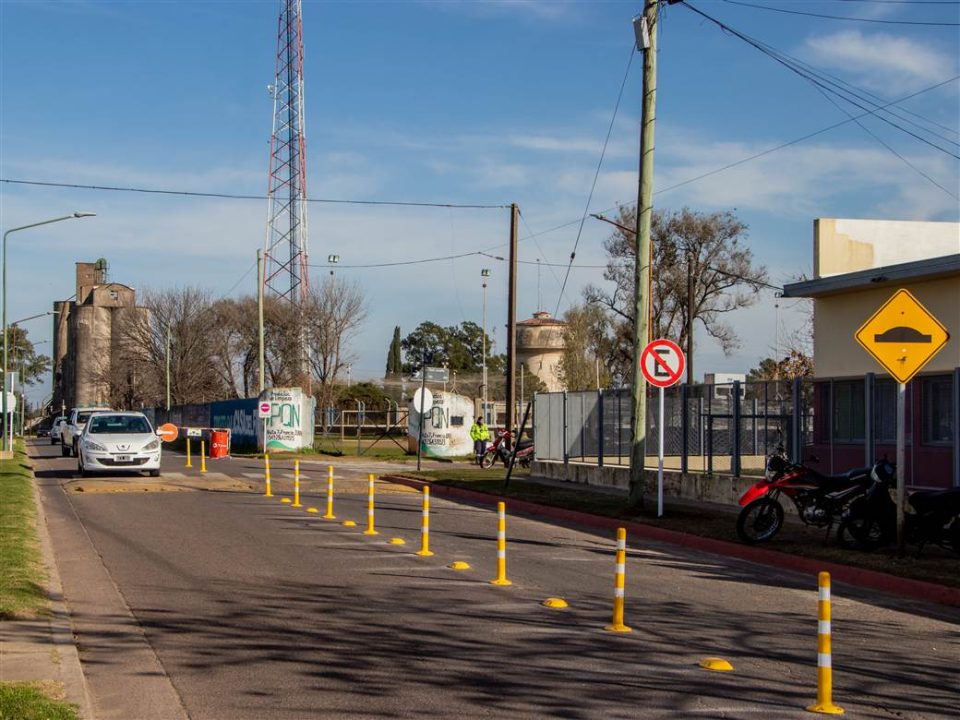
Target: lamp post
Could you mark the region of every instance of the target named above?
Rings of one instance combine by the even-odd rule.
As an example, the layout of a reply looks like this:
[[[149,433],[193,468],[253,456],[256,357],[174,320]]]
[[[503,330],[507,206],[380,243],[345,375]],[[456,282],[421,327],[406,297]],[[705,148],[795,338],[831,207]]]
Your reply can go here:
[[[340,256],[336,254],[329,254],[328,257],[328,264],[332,266],[337,264],[340,260]],[[331,266],[330,275],[334,275],[334,270]]]
[[[481,401],[482,403],[482,410],[481,414],[485,423],[487,420],[487,359],[486,334],[486,295],[487,283],[486,279],[492,275],[490,269],[485,268],[481,270],[482,284],[482,294],[483,298],[482,305],[482,393]]]
[[[2,292],[0,296],[2,300],[3,357],[3,368],[4,386],[6,385],[8,354],[7,321],[7,265],[6,261],[7,237],[11,233],[39,226],[76,218],[95,216],[95,213],[78,211],[71,214],[9,229],[4,232],[2,242]],[[8,423],[7,414],[7,400],[6,387],[2,395],[2,416],[4,423]],[[10,444],[7,444],[5,432],[2,449],[6,451],[12,451],[12,437]]]

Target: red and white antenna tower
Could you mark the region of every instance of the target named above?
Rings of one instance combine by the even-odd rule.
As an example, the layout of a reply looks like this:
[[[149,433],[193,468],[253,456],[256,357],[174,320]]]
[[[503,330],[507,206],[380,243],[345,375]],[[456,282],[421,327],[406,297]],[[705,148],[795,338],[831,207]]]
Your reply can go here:
[[[269,88],[274,101],[273,123],[268,186],[268,215],[265,248],[266,267],[264,277],[265,291],[288,300],[301,308],[301,319],[308,295],[308,246],[305,125],[304,120],[303,53],[301,11],[301,0],[281,0],[278,31],[275,82]]]

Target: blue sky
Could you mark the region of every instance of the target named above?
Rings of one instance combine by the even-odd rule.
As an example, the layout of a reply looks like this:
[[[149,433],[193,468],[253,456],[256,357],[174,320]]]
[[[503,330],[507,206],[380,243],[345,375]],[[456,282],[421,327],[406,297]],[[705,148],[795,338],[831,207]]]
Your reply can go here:
[[[521,261],[567,262],[579,224],[543,232],[580,219],[633,44],[631,21],[641,2],[303,2],[309,190],[311,197],[521,205]],[[272,106],[266,87],[273,80],[278,2],[123,2],[4,0],[0,4],[0,177],[14,179],[250,194],[265,193]],[[106,256],[113,280],[141,288],[199,284],[217,295],[255,292],[254,257],[265,236],[266,201],[203,199],[16,186],[0,184],[0,224],[4,229],[81,209],[99,216],[11,235],[8,319],[33,315],[73,292],[73,262]],[[356,342],[353,378],[381,375],[394,324],[405,334],[424,319],[450,325],[481,318],[480,268],[492,268],[487,317],[500,351],[504,345],[506,263],[478,257],[395,268],[352,268],[348,265],[426,258],[486,249],[505,256],[509,218],[506,210],[461,210],[312,204],[309,219],[312,263],[340,254],[338,274],[361,282],[369,301],[370,316]],[[819,216],[957,221],[958,203],[854,124],[849,124],[732,169],[655,196],[657,207],[734,210],[750,227],[750,245],[776,284],[812,269],[812,219]],[[656,189],[667,187],[846,119],[811,84],[677,4],[664,9],[660,32]],[[960,21],[960,6],[822,0],[766,2],[772,7],[884,21],[848,22],[777,13],[715,0],[692,0],[693,5],[747,34],[890,101],[958,75],[958,28],[906,23]],[[635,200],[641,59],[635,56],[590,210],[596,212]],[[781,336],[800,321],[795,309],[779,309],[769,294],[733,319],[743,346],[730,358],[706,339],[698,345],[698,371],[745,371],[773,352],[779,319]],[[584,284],[602,282],[604,224],[587,219],[564,298],[558,298],[564,267],[541,267],[543,306],[551,313],[578,301]],[[863,121],[876,135],[954,195],[960,184],[956,159],[870,117]],[[956,143],[960,101],[956,79],[901,106],[949,129],[936,130]],[[521,265],[519,319],[538,309],[536,263]],[[33,340],[50,339],[49,321],[28,324]]]

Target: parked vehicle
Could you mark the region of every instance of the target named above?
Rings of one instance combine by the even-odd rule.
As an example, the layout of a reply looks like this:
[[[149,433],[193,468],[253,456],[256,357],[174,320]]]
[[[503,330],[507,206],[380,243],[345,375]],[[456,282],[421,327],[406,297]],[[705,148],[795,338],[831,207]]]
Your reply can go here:
[[[892,495],[896,486],[896,466],[886,461],[881,470],[872,474],[873,483],[868,493],[851,504],[844,513],[838,529],[838,539],[844,546],[868,551],[896,541],[896,523],[897,507]],[[960,554],[960,487],[944,490],[918,490],[908,496],[904,519],[905,541],[918,546],[918,557],[927,543],[934,543]]]
[[[80,407],[71,409],[66,422],[61,428],[61,452],[63,457],[73,456],[78,457],[78,441],[90,416],[95,412],[112,411],[110,407]]]
[[[63,424],[66,422],[67,418],[64,416],[58,416],[53,421],[49,435],[51,444],[59,444],[61,441],[61,433]]]
[[[487,449],[480,463],[482,468],[491,468],[499,459],[507,467],[510,462],[511,451],[508,447],[508,440],[512,438],[513,434],[506,430],[500,430],[495,433],[494,441]],[[534,451],[534,443],[528,440],[526,441],[520,440],[515,461],[523,467],[528,467],[533,457]]]
[[[85,477],[89,472],[148,471],[152,477],[160,476],[161,442],[146,416],[138,412],[100,412],[91,415],[78,442],[78,472]]]
[[[767,542],[777,535],[783,525],[784,511],[779,499],[784,494],[794,502],[799,517],[805,524],[826,528],[826,538],[845,509],[852,501],[865,494],[870,486],[870,468],[856,468],[841,475],[825,476],[802,464],[795,464],[788,461],[781,446],[768,458],[764,477],[745,492],[738,502],[743,508],[737,519],[737,533],[741,540],[751,544]]]

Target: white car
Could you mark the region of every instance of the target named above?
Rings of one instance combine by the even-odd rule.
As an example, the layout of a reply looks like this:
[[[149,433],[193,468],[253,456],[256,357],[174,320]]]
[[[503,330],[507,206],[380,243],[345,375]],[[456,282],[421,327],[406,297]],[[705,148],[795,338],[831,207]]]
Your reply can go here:
[[[108,412],[100,411],[90,416],[82,434],[78,440],[78,470],[81,475],[121,471],[148,471],[152,477],[160,476],[161,442],[145,415],[138,412]]]
[[[50,440],[51,444],[59,444],[61,440],[61,434],[62,426],[66,423],[67,419],[65,416],[60,416],[55,418],[51,426],[50,433]]]
[[[78,441],[91,414],[103,411],[113,411],[108,407],[80,407],[71,409],[66,421],[61,428],[61,446],[62,456],[66,457],[72,455],[78,458]]]

